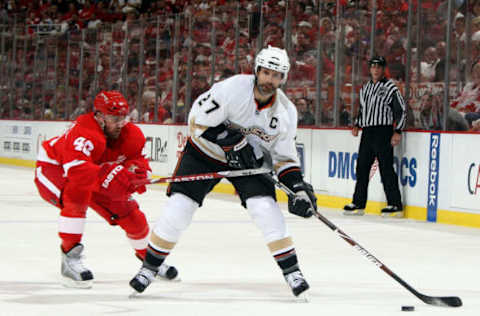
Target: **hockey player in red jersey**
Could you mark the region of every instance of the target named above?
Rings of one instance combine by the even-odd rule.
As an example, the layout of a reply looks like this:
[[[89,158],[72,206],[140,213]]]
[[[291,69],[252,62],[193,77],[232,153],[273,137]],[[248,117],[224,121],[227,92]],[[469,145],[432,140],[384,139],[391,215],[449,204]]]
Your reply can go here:
[[[128,104],[122,94],[116,91],[102,91],[94,98],[94,112],[79,116],[71,128],[61,135],[44,141],[40,147],[35,172],[35,183],[42,198],[60,208],[59,233],[61,240],[62,267],[61,271],[64,285],[72,287],[90,288],[92,283],[93,273],[83,265],[82,258],[83,246],[81,242],[84,229],[87,208],[91,207],[111,224],[120,226],[125,232],[138,258],[144,260],[148,239],[149,227],[145,217],[136,201],[131,198],[133,192],[144,193],[145,187],[137,188],[132,184],[132,180],[145,178],[150,170],[149,162],[142,153],[145,142],[145,138],[141,130],[133,123],[127,122]],[[176,276],[176,268],[164,265],[162,269],[163,277],[171,278]]]

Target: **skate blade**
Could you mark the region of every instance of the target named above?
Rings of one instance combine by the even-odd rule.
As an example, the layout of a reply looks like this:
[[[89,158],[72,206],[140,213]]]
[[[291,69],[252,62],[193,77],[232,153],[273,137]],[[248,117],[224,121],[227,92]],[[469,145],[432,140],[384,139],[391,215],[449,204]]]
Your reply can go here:
[[[61,284],[65,287],[70,288],[86,289],[90,289],[91,288],[93,284],[93,280],[81,281],[73,280],[69,278],[65,277],[62,276]]]
[[[138,292],[134,290],[128,297],[130,299],[134,299],[140,297],[141,293]]]
[[[297,303],[308,303],[310,302],[310,298],[308,294],[306,293],[301,293],[301,294],[294,298],[294,302]]]
[[[385,218],[404,218],[404,211],[398,211],[400,212],[385,213],[381,213],[381,216]]]
[[[359,210],[349,211],[345,211],[344,210],[343,215],[348,216],[363,216],[365,214],[364,209],[357,209]]]
[[[172,282],[176,282],[174,283],[180,282],[182,281],[180,277],[178,277],[178,276],[173,279],[169,279],[165,277],[161,276],[157,274],[158,275],[154,278],[159,281]]]

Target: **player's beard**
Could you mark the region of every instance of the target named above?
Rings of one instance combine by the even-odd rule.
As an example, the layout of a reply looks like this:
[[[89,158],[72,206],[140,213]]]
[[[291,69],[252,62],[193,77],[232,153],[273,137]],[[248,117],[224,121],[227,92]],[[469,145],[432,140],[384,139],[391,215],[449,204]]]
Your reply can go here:
[[[115,128],[111,130],[105,128],[105,133],[107,137],[108,138],[113,139],[117,139],[119,136],[121,132],[121,128]]]
[[[257,84],[257,88],[261,95],[262,94],[264,96],[270,96],[274,94],[276,90],[276,87],[272,84]]]

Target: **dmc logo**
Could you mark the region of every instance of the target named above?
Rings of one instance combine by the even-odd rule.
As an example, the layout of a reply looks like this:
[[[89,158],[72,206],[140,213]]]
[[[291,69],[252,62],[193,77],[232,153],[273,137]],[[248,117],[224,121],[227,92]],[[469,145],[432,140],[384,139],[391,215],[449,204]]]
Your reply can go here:
[[[480,188],[480,163],[478,166],[474,163],[471,163],[468,170],[467,180],[467,184],[468,190],[471,195],[476,195],[477,193],[477,189]],[[472,180],[474,181],[472,184]],[[475,175],[476,172],[476,177]]]
[[[429,178],[428,195],[428,205],[434,207],[437,205],[437,191],[438,177],[439,159],[438,154],[439,156],[439,135],[432,135],[431,141],[430,152],[430,162],[428,180]]]
[[[328,178],[349,179],[356,181],[356,164],[358,157],[358,153],[343,152],[339,152],[329,151]],[[410,158],[406,157],[399,158],[395,156],[393,160],[394,167],[399,177],[400,182],[402,186],[407,186],[413,187],[416,185],[417,175],[417,161],[415,157]],[[372,177],[378,168],[375,164],[372,166],[371,175]]]
[[[119,172],[124,168],[122,165],[118,165],[109,173],[104,181],[103,180],[102,187],[104,187],[106,189],[108,188],[109,184],[118,173]]]
[[[358,153],[340,152],[337,153],[329,150],[329,164],[328,176],[332,178],[335,177],[343,179],[347,179],[351,178],[356,181],[356,175],[355,170],[356,162],[358,158]]]

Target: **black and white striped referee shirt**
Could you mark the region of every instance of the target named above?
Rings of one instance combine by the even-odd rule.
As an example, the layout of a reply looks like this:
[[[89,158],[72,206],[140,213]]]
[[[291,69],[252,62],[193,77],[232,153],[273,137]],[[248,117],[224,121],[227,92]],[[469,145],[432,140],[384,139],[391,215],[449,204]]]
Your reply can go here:
[[[371,80],[365,84],[363,86],[360,91],[360,107],[358,115],[355,121],[355,126],[361,127],[384,126],[392,125],[396,122],[395,130],[399,132],[405,127],[406,119],[405,102],[399,90],[391,79],[383,78],[375,83]]]

